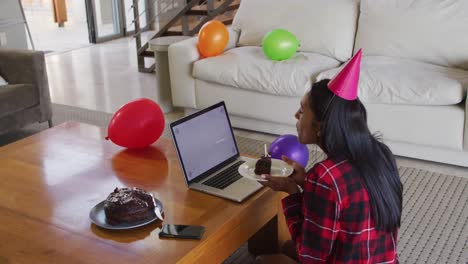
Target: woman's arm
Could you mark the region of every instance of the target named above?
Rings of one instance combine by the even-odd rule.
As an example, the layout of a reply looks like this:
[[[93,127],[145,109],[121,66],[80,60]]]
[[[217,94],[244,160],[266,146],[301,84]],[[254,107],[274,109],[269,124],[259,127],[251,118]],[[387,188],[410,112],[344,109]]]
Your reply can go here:
[[[304,192],[301,194],[293,194],[283,199],[283,208],[289,230],[293,240],[295,241],[299,259],[301,263],[320,263],[326,261],[329,257],[332,251],[339,229],[339,217],[340,207],[334,189],[328,184],[317,177],[323,176],[326,172],[320,172],[320,168],[316,166],[306,178],[304,186]]]

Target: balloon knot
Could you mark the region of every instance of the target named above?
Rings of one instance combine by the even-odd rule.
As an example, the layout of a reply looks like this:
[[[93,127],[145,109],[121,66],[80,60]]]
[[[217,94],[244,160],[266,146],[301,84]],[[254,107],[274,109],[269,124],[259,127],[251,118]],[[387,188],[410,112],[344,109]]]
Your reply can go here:
[[[109,136],[107,136],[106,135],[105,140],[109,140]]]

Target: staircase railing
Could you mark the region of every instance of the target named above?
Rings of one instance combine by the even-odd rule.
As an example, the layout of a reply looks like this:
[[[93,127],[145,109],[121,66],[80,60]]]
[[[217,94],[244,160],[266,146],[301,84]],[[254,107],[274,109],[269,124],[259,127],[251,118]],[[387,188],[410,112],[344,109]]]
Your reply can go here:
[[[232,24],[234,15],[238,8],[241,0],[189,0],[184,7],[150,38],[146,43],[142,44],[142,30],[140,26],[140,17],[145,11],[140,13],[138,0],[133,0],[133,8],[135,31],[136,47],[139,72],[152,72],[156,69],[153,61],[149,66],[145,66],[145,58],[154,58],[154,53],[149,48],[149,40],[159,37],[179,35],[192,36],[198,33],[203,24],[213,19],[217,19],[226,24]],[[150,15],[147,24],[151,25],[160,18],[161,14],[164,10],[155,14],[152,12],[146,12]],[[152,0],[151,8],[158,0]]]

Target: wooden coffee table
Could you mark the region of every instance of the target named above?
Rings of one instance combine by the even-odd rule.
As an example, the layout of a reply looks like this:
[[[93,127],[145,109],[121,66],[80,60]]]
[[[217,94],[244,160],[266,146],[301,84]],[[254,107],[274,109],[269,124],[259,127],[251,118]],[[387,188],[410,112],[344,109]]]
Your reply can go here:
[[[80,123],[69,122],[0,148],[0,263],[220,263],[253,236],[250,248],[274,247],[277,242],[277,217],[279,195],[265,188],[243,203],[239,204],[187,189],[185,185],[175,150],[171,140],[161,138],[150,148],[137,151],[123,149],[104,139],[107,134],[105,129]],[[196,225],[206,226],[206,231],[201,241],[159,239],[160,221],[136,229],[117,231],[102,229],[92,224],[88,216],[91,207],[104,200],[114,187],[134,186],[143,188],[154,193],[165,205],[165,223]]]

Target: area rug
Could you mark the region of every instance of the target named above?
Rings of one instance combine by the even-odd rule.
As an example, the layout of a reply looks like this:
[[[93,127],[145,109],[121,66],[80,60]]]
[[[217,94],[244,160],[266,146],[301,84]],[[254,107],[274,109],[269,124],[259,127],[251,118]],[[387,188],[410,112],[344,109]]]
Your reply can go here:
[[[399,234],[399,255],[401,263],[457,263],[464,264],[468,263],[468,179],[429,171],[421,169],[400,166],[399,170],[404,187],[404,198],[402,224]],[[112,114],[94,111],[62,105],[53,104],[53,123],[56,125],[69,120],[73,120],[99,126],[107,126]],[[5,135],[0,136],[0,146],[4,145],[41,131],[48,128],[47,124],[35,124]],[[270,143],[244,137],[236,136],[241,152],[258,156],[262,154],[263,144]],[[245,244],[224,262],[228,264],[236,263],[254,263],[254,257],[248,253]],[[310,148],[311,161],[309,166],[324,158],[323,153]],[[170,136],[166,130],[162,136]]]

